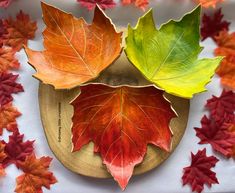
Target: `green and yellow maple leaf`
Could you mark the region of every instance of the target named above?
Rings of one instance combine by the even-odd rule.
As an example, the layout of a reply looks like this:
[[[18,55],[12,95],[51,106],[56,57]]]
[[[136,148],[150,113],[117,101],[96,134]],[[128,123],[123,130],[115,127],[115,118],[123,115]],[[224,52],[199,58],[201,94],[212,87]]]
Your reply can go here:
[[[167,23],[162,25],[159,30],[156,27],[153,19],[152,10],[148,11],[144,16],[140,18],[135,28],[128,26],[128,35],[126,38],[126,46],[125,51],[128,58],[141,73],[150,81],[160,88],[171,94],[186,98],[191,98],[195,94],[206,90],[205,85],[209,82],[221,60],[221,57],[217,57],[212,59],[207,58],[203,59],[198,59],[198,56],[201,52],[203,48],[199,45],[200,37],[199,29],[201,8],[199,6],[191,12],[187,14],[179,21],[174,21],[172,20]]]

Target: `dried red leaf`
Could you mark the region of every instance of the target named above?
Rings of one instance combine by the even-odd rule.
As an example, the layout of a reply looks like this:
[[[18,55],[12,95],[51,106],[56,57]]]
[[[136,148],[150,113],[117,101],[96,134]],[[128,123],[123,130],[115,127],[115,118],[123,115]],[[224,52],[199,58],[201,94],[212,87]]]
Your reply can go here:
[[[225,125],[220,125],[217,123],[211,118],[209,119],[205,116],[204,116],[201,121],[202,128],[195,128],[197,137],[201,138],[199,144],[210,144],[214,150],[229,158],[230,157],[234,156],[233,151],[233,150],[235,146],[235,132],[229,130],[228,127],[223,126]]]
[[[149,0],[122,0],[122,4],[124,5],[128,5],[132,3],[134,3],[136,7],[138,7],[142,9],[144,11],[148,5],[149,4]]]
[[[91,141],[95,143],[94,151],[99,152],[103,160],[103,163],[107,166],[108,170],[123,190],[126,186],[133,172],[134,166],[142,162],[147,149],[147,144],[152,144],[164,150],[168,151],[170,150],[171,138],[172,134],[169,127],[169,123],[172,118],[176,116],[169,103],[163,96],[163,91],[159,90],[152,86],[138,88],[125,86],[113,87],[101,84],[89,84],[91,85],[81,86],[81,94],[71,103],[74,107],[73,124],[72,131],[73,135],[72,139],[74,146],[73,151],[78,151],[83,146]]]
[[[219,3],[220,3],[224,1],[225,0],[194,0],[203,7],[206,8],[211,7],[215,8],[218,2]]]
[[[4,72],[11,69],[18,69],[20,64],[19,63],[17,59],[15,57],[15,52],[12,48],[6,47],[3,46],[2,48],[0,45],[0,73],[3,72]]]
[[[91,10],[95,8],[95,7],[97,3],[100,7],[101,8],[104,10],[108,8],[112,8],[116,6],[116,3],[112,0],[77,0],[77,3],[78,1],[81,5],[82,6],[88,9],[89,10]]]
[[[6,31],[2,21],[2,19],[0,19],[0,41],[3,34],[5,34]],[[1,41],[0,43],[1,45]],[[1,47],[1,46],[0,45],[0,47]]]
[[[216,11],[215,11],[213,15],[210,15],[204,14],[202,20],[202,24],[201,31],[202,41],[209,37],[210,37],[215,40],[215,35],[216,37],[219,33],[219,32],[224,30],[228,31],[228,29],[230,24],[231,23],[224,20],[223,21],[223,16],[221,8]]]
[[[34,149],[33,145],[34,141],[30,141],[28,140],[24,142],[23,143],[24,134],[20,135],[21,134],[17,131],[15,131],[10,137],[9,135],[9,139],[8,143],[5,143],[5,152],[7,156],[3,161],[2,163],[4,168],[11,164],[15,164],[18,168],[21,161],[25,161],[26,157],[27,156],[31,155],[33,153]]]
[[[12,94],[24,91],[22,85],[17,83],[16,82],[17,77],[18,79],[18,75],[14,75],[11,73],[0,73],[0,106],[3,105],[4,105],[12,101],[13,99]]]
[[[9,103],[5,105],[0,107],[0,135],[2,135],[3,131],[4,128],[8,130],[8,131],[12,131],[12,132],[17,130],[17,127],[16,118],[20,116],[22,114],[14,107],[13,107],[11,103]]]
[[[57,181],[52,172],[48,171],[52,158],[48,157],[42,157],[39,159],[36,158],[34,154],[27,156],[25,161],[18,164],[23,171],[25,173],[17,177],[16,182],[17,180],[17,186],[15,190],[16,193],[42,193],[42,187],[44,187],[48,189],[50,189],[50,185],[55,184]]]
[[[216,157],[212,156],[207,157],[206,153],[206,149],[204,148],[203,150],[199,150],[195,155],[191,152],[191,157],[192,161],[190,166],[184,168],[184,173],[182,177],[183,183],[183,185],[189,184],[191,186],[192,190],[193,191],[197,191],[195,192],[201,193],[204,188],[204,185],[207,184],[210,188],[212,184],[219,184],[219,183],[216,177],[216,173],[210,170],[213,166],[214,168],[216,164],[219,160]]]
[[[2,40],[3,44],[11,47],[18,51],[19,51],[25,43],[26,46],[29,39],[33,39],[35,37],[35,33],[37,29],[37,25],[36,22],[31,22],[29,15],[24,13],[23,11],[20,11],[17,15],[15,20],[10,17],[7,19],[3,20],[4,25],[7,32],[7,33],[3,35]]]
[[[0,7],[6,8],[11,4],[12,0],[0,0]]]
[[[207,100],[207,102],[206,106],[210,111],[211,115],[215,121],[219,124],[229,121],[227,120],[234,116],[235,106],[235,93],[231,92],[233,91],[229,91],[223,90],[223,91],[219,97],[213,96],[211,99]]]

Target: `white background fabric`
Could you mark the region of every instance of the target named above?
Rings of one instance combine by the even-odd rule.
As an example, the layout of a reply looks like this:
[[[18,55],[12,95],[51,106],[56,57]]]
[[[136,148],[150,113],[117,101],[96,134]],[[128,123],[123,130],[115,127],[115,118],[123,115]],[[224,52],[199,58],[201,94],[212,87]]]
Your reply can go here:
[[[58,180],[57,184],[53,185],[50,191],[44,189],[44,192],[59,193],[119,193],[121,191],[116,182],[112,179],[103,180],[90,178],[75,174],[66,169],[62,165],[54,156],[49,148],[43,131],[39,113],[38,96],[38,81],[31,77],[35,70],[27,64],[27,59],[23,50],[16,54],[21,64],[21,69],[16,73],[20,74],[19,82],[23,84],[25,92],[15,95],[14,105],[24,114],[18,119],[18,123],[20,131],[25,134],[25,139],[35,139],[35,149],[38,156],[48,155],[54,158],[52,163],[51,168]],[[213,153],[209,145],[197,145],[199,140],[195,135],[194,127],[199,127],[201,118],[206,112],[203,107],[206,101],[213,94],[218,96],[221,92],[221,87],[219,82],[219,78],[215,76],[210,84],[207,85],[208,92],[206,92],[196,95],[191,101],[190,115],[186,132],[180,144],[167,161],[157,168],[143,175],[137,176],[133,176],[130,181],[124,193],[183,193],[190,192],[190,186],[182,187],[181,179],[182,175],[182,168],[190,164],[190,152],[197,152],[197,150],[206,147],[209,155]],[[13,16],[21,9],[25,12],[30,14],[33,20],[37,20],[38,24],[38,29],[34,40],[29,41],[29,47],[38,50],[43,50],[41,33],[44,26],[41,17],[40,0],[17,0],[7,9],[0,9],[0,17],[7,17],[9,14]],[[205,188],[205,192],[235,193],[235,164],[233,159],[227,160],[217,154],[215,154],[220,160],[215,169],[220,185],[214,185],[211,189]],[[161,24],[171,18],[178,19],[186,12],[192,9],[194,5],[188,1],[180,0],[176,2],[172,0],[158,1],[152,2],[156,23]],[[107,15],[111,17],[116,25],[122,25],[126,26],[127,23],[136,24],[137,18],[143,14],[142,10],[137,9],[132,6],[122,7],[118,6],[117,8],[106,11]],[[89,21],[93,13],[80,8],[75,0],[47,0],[45,1],[66,11],[71,12],[76,16],[83,16]],[[0,193],[10,193],[14,191],[15,185],[15,178],[21,173],[12,165],[6,169],[7,176],[0,180]],[[223,12],[228,20],[235,21],[235,1],[228,1],[222,4],[223,8]],[[213,52],[215,45],[210,38],[201,44],[205,47],[200,57],[213,57]],[[8,133],[4,131],[4,139],[7,139]],[[234,29],[234,22],[231,29]]]

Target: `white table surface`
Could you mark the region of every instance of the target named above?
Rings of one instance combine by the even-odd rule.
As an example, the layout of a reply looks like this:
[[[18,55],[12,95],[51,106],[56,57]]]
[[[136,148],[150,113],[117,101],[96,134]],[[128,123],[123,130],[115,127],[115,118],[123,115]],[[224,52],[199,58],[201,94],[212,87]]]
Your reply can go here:
[[[43,130],[40,118],[38,100],[38,81],[31,77],[35,70],[27,64],[27,59],[23,50],[16,54],[21,64],[20,70],[16,72],[20,74],[19,82],[24,86],[25,92],[15,95],[14,105],[18,108],[22,115],[18,120],[18,125],[21,133],[25,133],[25,139],[36,140],[35,144],[36,154],[40,156],[48,155],[54,158],[50,168],[58,179],[58,183],[52,186],[50,191],[44,188],[44,192],[59,193],[119,193],[121,191],[116,182],[112,179],[98,179],[90,178],[75,174],[64,168],[60,162],[54,156],[47,143]],[[182,178],[182,169],[190,164],[190,152],[196,152],[200,149],[207,147],[207,153],[211,156],[212,152],[210,145],[197,145],[199,140],[195,134],[194,127],[200,127],[200,122],[201,118],[206,111],[203,107],[206,101],[212,94],[219,95],[222,89],[219,82],[219,78],[215,76],[210,84],[207,85],[208,92],[196,95],[191,101],[190,114],[188,124],[185,135],[177,148],[167,160],[162,165],[148,173],[138,176],[133,176],[130,181],[124,193],[184,193],[191,192],[189,186],[182,187],[181,176]],[[42,37],[41,33],[44,26],[41,17],[40,0],[17,0],[7,9],[0,9],[0,17],[7,17],[10,13],[13,17],[21,8],[25,12],[30,14],[31,17],[38,22],[38,29],[34,40],[29,41],[29,47],[38,50],[42,50]],[[220,185],[214,185],[211,189],[205,188],[204,192],[229,193],[235,193],[235,163],[233,159],[227,160],[217,154],[216,155],[220,160],[214,169],[217,175]],[[153,2],[155,18],[159,25],[171,18],[178,19],[186,12],[192,9],[193,5],[188,1],[178,0],[178,3],[172,4],[173,0],[161,0]],[[144,13],[130,5],[126,7],[119,7],[105,12],[112,18],[114,23],[118,25],[126,25],[127,23],[136,24],[137,18]],[[75,0],[47,0],[45,1],[66,11],[71,12],[76,16],[82,16],[86,18],[91,18],[92,13],[80,8]],[[15,179],[21,172],[16,169],[13,164],[6,169],[7,176],[0,180],[0,193],[10,193],[14,192],[15,186]],[[223,8],[223,12],[228,20],[233,21],[231,28],[235,30],[235,1],[228,1],[222,4]],[[200,57],[213,57],[213,51],[216,46],[211,39],[208,39],[201,44],[205,47]],[[7,139],[8,133],[4,132],[3,139]]]

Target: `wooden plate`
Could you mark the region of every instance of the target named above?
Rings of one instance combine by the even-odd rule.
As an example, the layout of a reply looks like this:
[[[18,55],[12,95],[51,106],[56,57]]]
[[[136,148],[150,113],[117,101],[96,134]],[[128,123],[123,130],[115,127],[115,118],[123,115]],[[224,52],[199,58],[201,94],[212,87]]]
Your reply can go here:
[[[110,176],[102,162],[101,158],[96,154],[93,153],[93,142],[85,146],[78,152],[72,153],[71,132],[71,124],[72,126],[71,118],[73,114],[73,109],[69,102],[75,98],[79,93],[79,87],[72,90],[56,90],[51,86],[40,83],[39,92],[39,100],[41,116],[42,121],[46,137],[50,147],[58,159],[65,167],[74,172],[87,176],[101,178],[106,178]],[[173,132],[172,149],[170,153],[168,153],[158,148],[151,145],[148,146],[148,150],[144,160],[141,164],[135,167],[134,174],[140,174],[149,171],[160,164],[169,157],[179,143],[183,135],[187,125],[189,110],[189,100],[184,99],[167,94],[165,95],[171,102],[173,107],[176,111],[179,118],[175,118],[171,121],[170,125]],[[124,54],[114,63],[114,64],[103,72],[98,79],[92,82],[101,82],[113,85],[127,84],[134,85],[145,85],[150,84],[142,76],[129,62]]]

